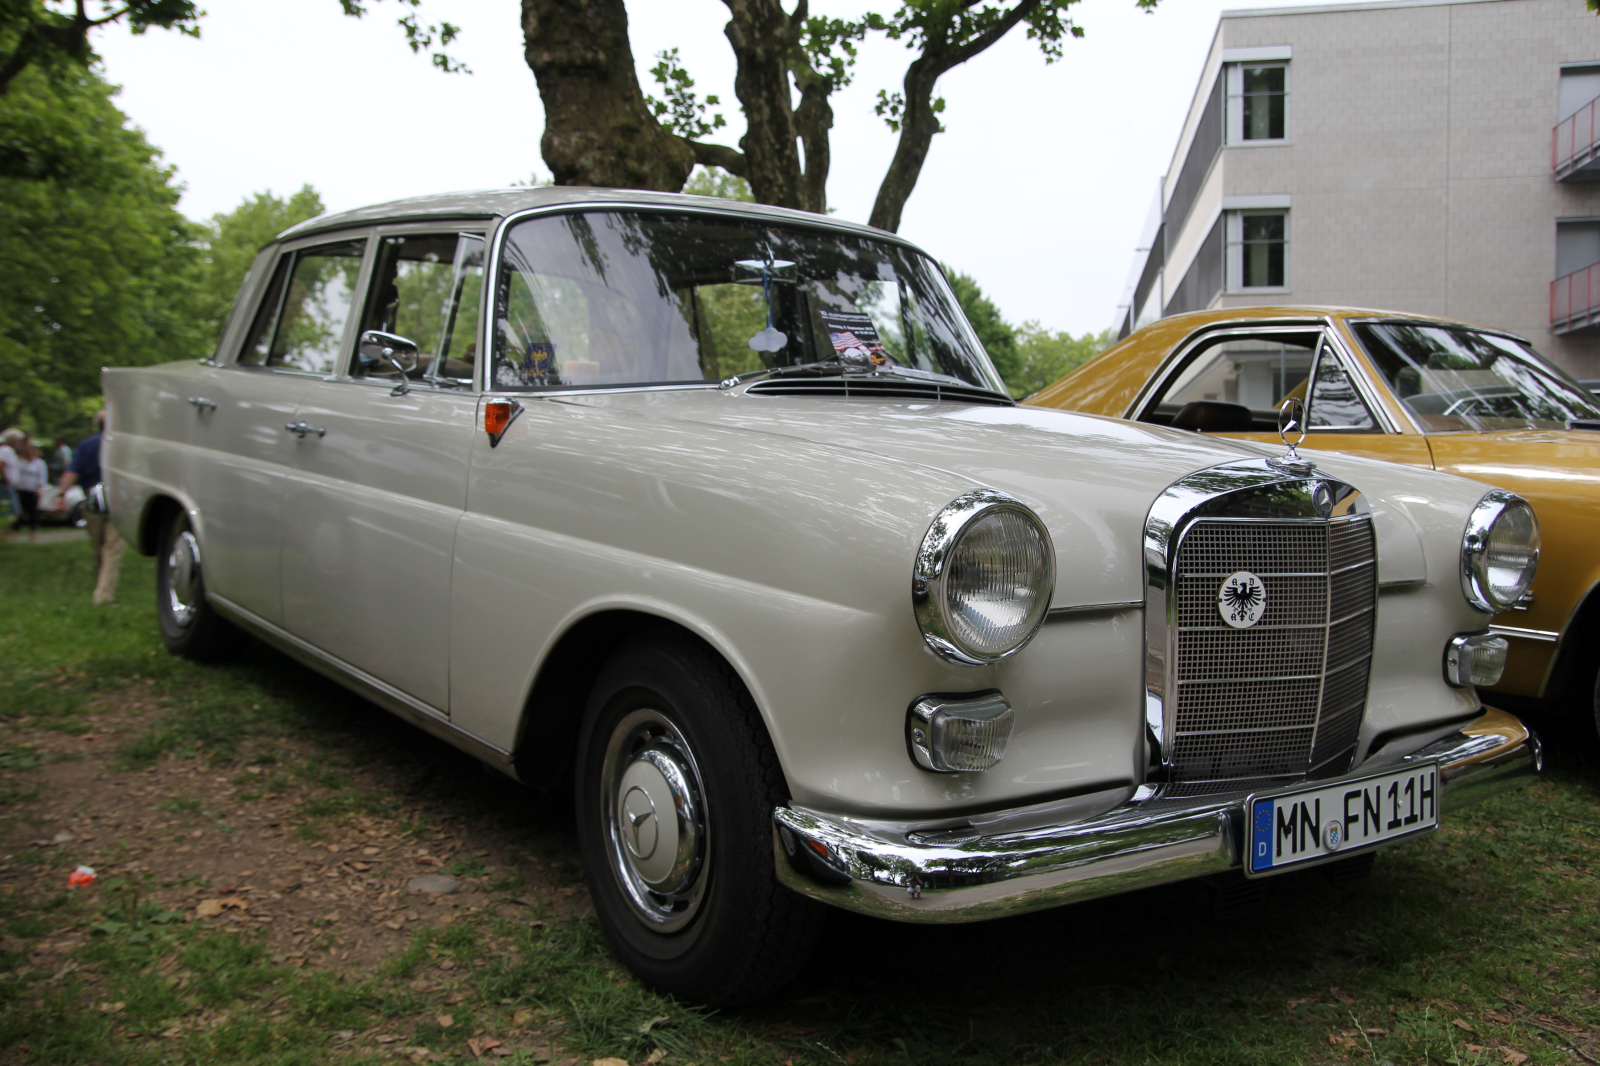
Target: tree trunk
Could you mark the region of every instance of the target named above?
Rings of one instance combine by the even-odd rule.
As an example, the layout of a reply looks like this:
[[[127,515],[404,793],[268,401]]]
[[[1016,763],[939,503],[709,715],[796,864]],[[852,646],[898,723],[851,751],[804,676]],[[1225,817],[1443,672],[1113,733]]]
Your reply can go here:
[[[525,59],[535,75],[544,107],[546,125],[540,148],[556,184],[680,191],[696,161],[688,144],[662,127],[647,106],[638,83],[623,0],[522,0]]]
[[[903,83],[905,103],[899,139],[895,154],[882,182],[869,219],[869,225],[892,232],[897,232],[905,205],[916,185],[933,139],[940,129],[940,122],[932,104],[933,88],[942,70],[925,54],[910,64]]]
[[[795,113],[794,121],[804,152],[804,171],[801,183],[801,199],[804,209],[818,213],[827,213],[826,186],[831,163],[830,134],[833,123],[833,113],[829,99],[832,89],[831,82],[805,67],[795,73],[801,88],[801,102]]]
[[[737,59],[735,88],[748,128],[740,143],[745,158],[746,176],[756,200],[771,205],[803,209],[807,207],[792,102],[788,60],[791,51],[798,43],[798,27],[783,10],[780,0],[725,0],[732,16],[725,31]]]

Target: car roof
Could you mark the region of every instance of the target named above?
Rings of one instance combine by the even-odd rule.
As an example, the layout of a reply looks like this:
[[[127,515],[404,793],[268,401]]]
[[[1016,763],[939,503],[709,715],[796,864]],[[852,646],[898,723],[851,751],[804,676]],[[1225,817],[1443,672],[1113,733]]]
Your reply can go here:
[[[1217,308],[1174,315],[1158,320],[1159,324],[1181,330],[1186,334],[1192,329],[1218,322],[1255,319],[1300,319],[1327,318],[1356,319],[1375,318],[1417,320],[1465,327],[1510,336],[1517,336],[1504,329],[1438,315],[1344,305],[1296,305],[1275,304],[1262,306]]]
[[[638,205],[711,209],[777,222],[822,227],[895,242],[915,248],[914,244],[890,232],[820,214],[722,198],[632,190],[567,186],[538,186],[441,193],[410,197],[320,216],[298,224],[278,235],[278,241],[351,226],[398,222],[502,217],[522,210],[570,205]]]

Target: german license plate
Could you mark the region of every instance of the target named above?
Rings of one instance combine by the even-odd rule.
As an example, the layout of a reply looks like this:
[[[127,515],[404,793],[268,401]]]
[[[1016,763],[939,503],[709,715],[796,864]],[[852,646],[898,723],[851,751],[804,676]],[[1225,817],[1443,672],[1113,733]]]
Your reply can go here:
[[[1262,876],[1309,863],[1344,856],[1437,828],[1439,791],[1437,763],[1428,763],[1365,778],[1317,787],[1303,787],[1289,792],[1250,797],[1246,804],[1249,850],[1245,868],[1249,876]]]

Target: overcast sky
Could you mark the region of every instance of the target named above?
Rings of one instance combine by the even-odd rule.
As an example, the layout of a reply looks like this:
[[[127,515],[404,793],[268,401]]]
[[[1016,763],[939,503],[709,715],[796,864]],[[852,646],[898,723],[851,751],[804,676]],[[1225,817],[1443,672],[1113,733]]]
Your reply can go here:
[[[362,21],[340,15],[337,0],[208,0],[201,40],[155,30],[140,38],[116,28],[95,38],[109,80],[124,87],[118,103],[166,155],[186,188],[181,210],[197,220],[231,208],[259,189],[284,195],[310,182],[332,211],[425,192],[502,186],[547,172],[538,152],[543,120],[535,80],[524,62],[517,0],[424,0],[422,16],[464,27],[451,51],[471,65],[473,75],[444,75],[408,50],[394,22],[399,5],[379,0]],[[1221,9],[1273,5],[1273,0],[1167,0],[1152,14],[1136,10],[1131,0],[1081,0],[1072,10],[1086,37],[1065,43],[1065,59],[1049,66],[1021,31],[940,80],[947,132],[936,137],[900,232],[958,270],[972,274],[1013,322],[1037,320],[1050,329],[1097,332],[1111,323],[1159,175],[1164,172]],[[855,83],[835,96],[829,200],[843,218],[866,221],[895,139],[871,110],[878,88],[898,89],[910,53],[896,43],[878,42],[864,47]],[[732,89],[734,62],[725,37],[726,9],[719,0],[631,0],[632,46],[646,92],[656,51],[676,46],[702,92],[721,95],[728,121],[723,143],[735,144],[742,127]],[[860,2],[813,0],[813,12],[847,16],[863,8]]]

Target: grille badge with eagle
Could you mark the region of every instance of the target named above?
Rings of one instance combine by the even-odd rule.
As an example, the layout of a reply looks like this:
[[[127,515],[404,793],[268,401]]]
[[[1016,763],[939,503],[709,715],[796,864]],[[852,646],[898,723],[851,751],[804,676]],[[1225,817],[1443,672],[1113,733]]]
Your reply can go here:
[[[1224,621],[1233,628],[1242,629],[1251,627],[1260,621],[1264,614],[1266,601],[1266,590],[1261,578],[1247,571],[1237,571],[1224,580],[1218,590],[1218,609]]]

